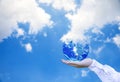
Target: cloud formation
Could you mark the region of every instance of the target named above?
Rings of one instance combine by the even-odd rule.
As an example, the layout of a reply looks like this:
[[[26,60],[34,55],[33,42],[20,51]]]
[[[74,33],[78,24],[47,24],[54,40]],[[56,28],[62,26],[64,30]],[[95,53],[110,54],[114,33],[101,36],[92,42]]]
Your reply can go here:
[[[62,41],[66,41],[68,39],[75,41],[80,41],[90,37],[85,36],[85,33],[89,31],[90,29],[94,30],[91,32],[97,33],[101,33],[100,31],[103,27],[106,24],[116,22],[114,21],[120,22],[119,18],[120,16],[120,1],[118,0],[83,0],[81,5],[80,8],[77,9],[77,12],[73,13],[67,13],[66,16],[69,20],[71,23],[71,28],[69,32],[62,37]]]
[[[96,49],[94,49],[92,50],[94,54],[95,54],[98,58],[100,53],[101,53],[105,46],[103,46],[105,45],[101,46]]]
[[[48,5],[50,5],[55,9],[61,10],[65,10],[66,12],[70,11],[74,11],[77,5],[75,4],[75,0],[39,0],[40,3],[44,3]]]
[[[15,29],[17,30],[17,34],[16,37],[18,37],[23,36],[25,32],[22,28],[17,28],[19,29]]]
[[[116,35],[113,39],[114,43],[120,48],[120,34],[118,35]]]
[[[86,77],[87,76],[89,71],[83,70],[81,72],[81,76],[84,77]]]
[[[27,52],[31,52],[32,50],[32,45],[29,43],[25,44],[24,46]]]
[[[43,29],[43,27],[52,25],[51,16],[47,13],[41,8],[40,8],[35,0],[0,0],[0,41],[1,41],[11,35],[12,33],[13,32],[20,27],[17,26],[18,21],[19,22],[24,23],[28,22],[30,24],[29,33],[30,34],[36,34]]]

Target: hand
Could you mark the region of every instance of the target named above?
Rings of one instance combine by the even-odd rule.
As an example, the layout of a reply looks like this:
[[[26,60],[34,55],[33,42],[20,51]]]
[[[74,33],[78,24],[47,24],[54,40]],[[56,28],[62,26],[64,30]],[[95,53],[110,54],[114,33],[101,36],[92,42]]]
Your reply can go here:
[[[87,58],[81,61],[76,61],[66,60],[62,59],[61,61],[66,64],[74,67],[79,68],[89,67],[92,63],[93,60],[89,58]]]

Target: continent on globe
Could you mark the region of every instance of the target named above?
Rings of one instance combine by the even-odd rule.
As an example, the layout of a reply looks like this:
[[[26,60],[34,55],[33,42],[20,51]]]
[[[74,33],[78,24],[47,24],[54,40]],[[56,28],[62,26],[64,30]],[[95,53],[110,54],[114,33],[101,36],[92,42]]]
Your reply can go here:
[[[65,56],[66,58],[67,56],[67,59],[75,61],[80,61],[84,59],[88,56],[89,50],[89,45],[88,44],[74,43],[72,42],[74,41],[71,41],[67,43],[64,42],[63,45],[63,52]]]

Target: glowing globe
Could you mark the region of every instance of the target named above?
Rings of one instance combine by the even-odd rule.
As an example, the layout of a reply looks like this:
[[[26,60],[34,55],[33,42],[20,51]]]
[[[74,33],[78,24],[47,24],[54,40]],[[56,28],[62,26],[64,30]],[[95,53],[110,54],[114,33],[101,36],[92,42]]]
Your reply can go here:
[[[64,42],[63,45],[63,52],[66,58],[70,60],[76,61],[80,61],[84,59],[88,56],[89,50],[89,45],[88,44],[74,43],[71,41],[67,43]]]

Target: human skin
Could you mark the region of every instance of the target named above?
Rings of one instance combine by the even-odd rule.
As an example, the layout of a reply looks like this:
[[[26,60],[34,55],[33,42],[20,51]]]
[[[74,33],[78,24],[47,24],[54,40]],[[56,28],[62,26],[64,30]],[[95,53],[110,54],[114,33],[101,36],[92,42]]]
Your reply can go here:
[[[88,67],[92,64],[93,60],[91,58],[87,58],[81,61],[76,61],[66,60],[62,59],[61,61],[66,64],[77,68],[83,68]]]

